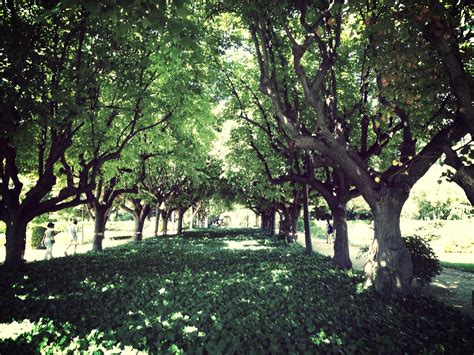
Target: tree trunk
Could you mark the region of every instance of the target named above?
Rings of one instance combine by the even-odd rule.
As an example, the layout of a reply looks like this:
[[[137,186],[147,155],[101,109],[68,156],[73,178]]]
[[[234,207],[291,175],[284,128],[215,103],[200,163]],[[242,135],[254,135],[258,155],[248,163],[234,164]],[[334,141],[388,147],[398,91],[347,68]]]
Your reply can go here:
[[[4,264],[4,269],[11,271],[18,271],[23,266],[25,262],[23,259],[26,243],[26,232],[28,221],[20,216],[10,218],[10,221],[6,223],[6,258]]]
[[[297,232],[297,224],[300,214],[300,208],[302,207],[296,205],[292,205],[289,210],[290,222],[290,233],[294,234],[294,236]]]
[[[345,204],[340,204],[338,207],[331,211],[333,213],[335,234],[336,234],[334,245],[334,254],[333,261],[339,268],[346,269],[350,269],[352,265],[349,252],[348,229],[347,224],[347,213]]]
[[[167,235],[168,231],[168,222],[170,215],[168,212],[163,210],[161,214],[162,214],[162,235]]]
[[[412,292],[410,285],[413,275],[413,267],[410,255],[401,236],[400,225],[400,218],[401,210],[408,195],[407,193],[405,199],[400,199],[400,195],[396,191],[392,192],[388,192],[379,197],[372,209],[374,220],[375,238],[371,248],[373,259],[368,262],[364,268],[367,275],[369,283],[373,284],[378,292],[383,295],[398,296]]]
[[[279,233],[280,238],[283,239],[287,239],[290,233],[291,233],[292,225],[291,216],[287,209],[283,209],[280,214]]]
[[[266,231],[268,224],[268,215],[262,212],[260,222],[260,227],[262,231]]]
[[[94,210],[95,223],[94,228],[93,251],[102,251],[102,243],[104,236],[107,221],[108,213],[108,208],[98,207],[100,208],[95,207]]]
[[[159,228],[160,214],[159,204],[157,204],[155,212],[156,217],[154,233],[155,236],[158,236]]]
[[[133,215],[135,223],[135,227],[134,240],[135,241],[137,242],[142,240],[143,238],[143,230],[145,221],[147,218],[149,214],[151,209],[149,205],[146,203],[142,204],[140,203],[136,203],[133,211]]]
[[[269,223],[268,229],[269,233],[272,237],[275,235],[275,225],[276,211],[274,210],[272,210],[270,214],[269,220],[268,224]]]
[[[308,205],[308,185],[304,183],[303,190],[303,194],[304,224],[305,243],[306,249],[307,254],[312,254],[313,252],[312,242],[311,238],[310,227],[309,210]]]
[[[139,242],[137,241],[141,241],[143,238],[143,229],[147,214],[143,214],[143,213],[140,215],[133,213],[135,225],[134,234],[134,241]]]
[[[178,219],[177,234],[180,235],[183,233],[183,223],[184,215],[186,211],[186,209],[184,208],[180,208],[178,212]]]
[[[464,166],[457,170],[455,174],[453,175],[452,180],[460,186],[464,191],[468,199],[472,206],[474,206],[474,165],[469,166]]]

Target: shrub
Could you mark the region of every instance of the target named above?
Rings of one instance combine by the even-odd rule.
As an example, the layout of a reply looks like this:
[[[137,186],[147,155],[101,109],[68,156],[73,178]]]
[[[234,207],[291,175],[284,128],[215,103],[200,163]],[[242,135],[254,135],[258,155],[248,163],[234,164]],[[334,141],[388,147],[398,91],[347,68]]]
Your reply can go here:
[[[46,228],[42,226],[34,226],[32,229],[32,235],[31,242],[31,246],[36,249],[40,246],[42,238],[43,238]]]
[[[132,221],[134,219],[132,214],[127,212],[123,212],[125,213],[117,213],[115,216],[114,220],[117,221]]]
[[[316,224],[314,220],[310,220],[310,231],[311,235],[319,238],[323,238],[324,239],[326,237],[325,230],[320,227]],[[304,232],[304,222],[301,218],[297,222],[297,231],[300,232]]]
[[[425,285],[429,284],[432,278],[439,274],[442,269],[438,260],[432,248],[424,239],[417,235],[404,237],[405,243],[409,253],[410,253],[413,265],[413,277],[418,279],[421,284]]]

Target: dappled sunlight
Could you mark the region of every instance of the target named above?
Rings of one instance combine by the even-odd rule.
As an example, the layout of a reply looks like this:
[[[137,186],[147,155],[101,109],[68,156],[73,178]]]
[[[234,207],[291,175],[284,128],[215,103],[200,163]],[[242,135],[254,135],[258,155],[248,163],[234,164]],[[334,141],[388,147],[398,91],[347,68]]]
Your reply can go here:
[[[427,333],[424,319],[413,318],[410,312],[418,307],[416,303],[410,308],[389,304],[376,297],[371,289],[364,289],[360,271],[335,269],[329,258],[315,254],[306,256],[302,247],[265,240],[267,248],[255,250],[265,239],[241,237],[234,240],[227,238],[182,238],[158,239],[138,245],[122,246],[97,256],[93,254],[70,259],[61,263],[51,262],[32,264],[27,278],[14,281],[3,319],[5,327],[28,318],[32,326],[27,323],[7,345],[0,343],[0,349],[22,349],[26,352],[59,353],[66,352],[101,353],[178,353],[198,350],[205,353],[266,352],[323,352],[343,349],[354,352],[362,343],[368,350],[382,344],[382,340],[373,341],[367,330],[381,338],[385,335],[380,329],[380,319],[386,319],[391,327],[397,328],[402,316],[415,320],[407,326],[411,339],[418,338],[417,332]],[[446,317],[441,320],[432,319],[431,310],[437,307],[429,304],[422,309],[432,328],[444,329]],[[396,340],[400,349],[404,349],[404,340]],[[129,255],[130,249],[138,252]]]
[[[18,338],[21,334],[32,332],[34,325],[29,319],[24,319],[22,322],[15,321],[8,323],[0,323],[0,340],[5,339],[10,339],[14,340]]]
[[[232,240],[228,240],[230,241],[225,241],[227,250],[228,249],[235,250],[263,250],[272,248],[270,246],[262,245],[257,241],[255,240],[237,240],[239,241]]]

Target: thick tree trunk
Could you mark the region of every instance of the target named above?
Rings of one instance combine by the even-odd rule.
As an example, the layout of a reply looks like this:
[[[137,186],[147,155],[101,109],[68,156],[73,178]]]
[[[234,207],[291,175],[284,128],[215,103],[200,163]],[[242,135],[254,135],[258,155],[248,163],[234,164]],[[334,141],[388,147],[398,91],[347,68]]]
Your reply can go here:
[[[94,216],[95,220],[94,231],[93,246],[92,251],[102,251],[102,243],[104,236],[108,215],[108,210],[105,208],[94,208]]]
[[[265,234],[271,235],[274,234],[274,216],[275,212],[273,211],[263,211],[262,214],[261,225],[263,230]]]
[[[300,211],[300,207],[296,205],[290,205],[290,207],[284,208],[280,214],[281,218],[280,223],[280,229],[279,234],[281,238],[289,241],[293,240],[293,236],[297,234],[297,223]]]
[[[135,203],[135,206],[133,210],[133,215],[135,224],[134,239],[137,242],[143,240],[143,232],[144,224],[149,214],[151,209],[149,205],[146,203],[142,204],[141,202],[139,203]]]
[[[291,207],[289,211],[290,219],[290,233],[293,233],[291,234],[296,235],[297,231],[297,223],[300,215],[300,211],[301,207],[295,205]]]
[[[464,166],[457,170],[455,174],[450,178],[461,187],[464,191],[470,203],[474,206],[474,164],[469,166]]]
[[[170,216],[171,215],[166,212],[168,211],[162,211],[162,235],[167,235],[168,231],[168,221]]]
[[[268,216],[269,215],[262,213],[260,221],[260,227],[262,231],[266,231],[266,229],[268,225]]]
[[[20,216],[15,218],[11,218],[9,222],[6,223],[6,258],[4,264],[4,269],[11,271],[17,271],[23,266],[25,262],[23,259],[26,243],[26,232],[28,221]]]
[[[140,215],[133,213],[135,225],[134,234],[134,241],[141,241],[143,238],[143,229],[147,214],[143,214],[143,213]]]
[[[308,185],[304,183],[303,190],[303,209],[304,227],[305,241],[306,251],[308,254],[312,254],[313,252],[312,242],[311,238],[310,227],[309,210],[308,205]]]
[[[279,231],[279,235],[281,239],[287,239],[290,233],[291,233],[292,225],[291,216],[287,209],[285,209],[281,211],[280,216]]]
[[[155,210],[155,214],[156,218],[155,223],[154,235],[157,236],[158,236],[159,229],[160,215],[161,214],[160,212],[159,205],[157,205]]]
[[[352,264],[349,253],[349,244],[348,237],[347,218],[346,205],[340,204],[337,209],[332,210],[334,221],[334,227],[336,235],[334,243],[334,253],[333,262],[339,267],[343,269],[350,269],[352,266]]]
[[[368,262],[364,268],[369,280],[375,287],[378,292],[383,295],[398,296],[412,292],[410,285],[413,275],[413,267],[410,255],[401,236],[400,225],[400,215],[403,204],[406,199],[400,199],[400,195],[395,192],[380,196],[372,211],[374,218],[375,239],[371,248],[373,259]]]
[[[180,235],[183,233],[183,223],[184,215],[186,211],[185,207],[178,210],[178,219],[177,234]]]
[[[268,233],[272,236],[276,235],[275,234],[275,225],[276,211],[272,210],[269,216],[268,227]]]

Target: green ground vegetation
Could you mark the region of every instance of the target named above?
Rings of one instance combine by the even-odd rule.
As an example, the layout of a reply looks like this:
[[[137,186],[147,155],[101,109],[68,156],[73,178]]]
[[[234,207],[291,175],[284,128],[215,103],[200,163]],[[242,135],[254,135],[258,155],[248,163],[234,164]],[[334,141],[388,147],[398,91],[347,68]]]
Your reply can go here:
[[[441,261],[440,264],[443,268],[448,268],[466,272],[474,273],[474,264],[470,263],[454,263]]]
[[[276,353],[305,352],[456,353],[470,353],[474,346],[473,322],[453,309],[429,298],[404,298],[397,301],[385,301],[373,291],[363,289],[363,276],[358,272],[337,270],[332,267],[330,259],[317,254],[308,256],[300,246],[284,244],[266,237],[241,231],[221,232],[215,230],[186,233],[181,237],[159,237],[104,250],[101,254],[92,253],[31,263],[22,276],[1,275],[0,316],[0,353],[125,351],[133,349],[156,353]],[[10,337],[7,330],[14,333],[14,329],[21,329]]]

